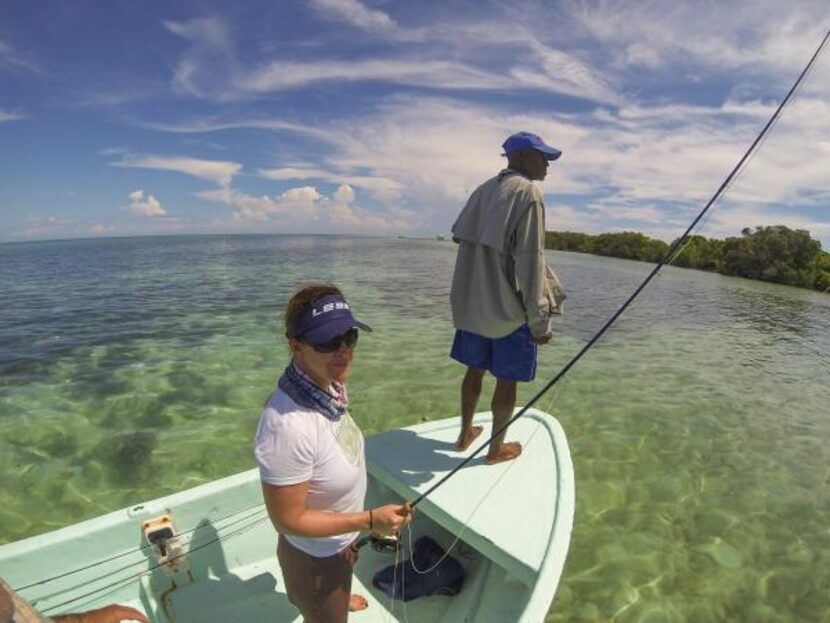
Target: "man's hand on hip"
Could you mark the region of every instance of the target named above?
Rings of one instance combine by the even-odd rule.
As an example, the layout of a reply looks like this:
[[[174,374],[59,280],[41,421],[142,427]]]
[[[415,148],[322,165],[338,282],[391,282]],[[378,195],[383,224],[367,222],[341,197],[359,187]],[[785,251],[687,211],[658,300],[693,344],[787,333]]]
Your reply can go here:
[[[533,337],[533,342],[538,345],[543,345],[549,342],[553,338],[553,333],[550,331],[542,335]]]

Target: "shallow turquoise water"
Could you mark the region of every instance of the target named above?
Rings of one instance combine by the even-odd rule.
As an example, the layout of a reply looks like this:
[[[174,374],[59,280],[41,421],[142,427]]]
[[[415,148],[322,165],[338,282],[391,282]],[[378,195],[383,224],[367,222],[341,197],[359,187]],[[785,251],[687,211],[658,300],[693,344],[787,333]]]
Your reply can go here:
[[[362,336],[350,389],[353,414],[367,434],[455,413],[462,368],[447,358],[451,329],[447,300],[455,247],[449,242],[321,237],[231,236],[100,240],[0,245],[0,478],[0,541],[11,541],[252,467],[250,444],[259,409],[287,360],[277,313],[298,281],[336,280],[375,333]],[[830,415],[830,296],[668,267],[597,346],[538,405],[559,417],[569,437],[577,476],[577,509],[572,546],[550,621],[830,621]],[[643,278],[651,265],[566,253],[549,255],[570,296],[553,345],[541,350],[538,382],[522,387],[520,398],[527,399],[572,356]]]

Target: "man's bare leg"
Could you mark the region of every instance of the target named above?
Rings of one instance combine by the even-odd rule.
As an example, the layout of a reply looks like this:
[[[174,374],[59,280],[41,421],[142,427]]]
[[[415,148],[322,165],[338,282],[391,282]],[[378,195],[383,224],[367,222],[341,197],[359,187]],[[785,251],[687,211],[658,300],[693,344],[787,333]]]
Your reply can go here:
[[[516,402],[516,382],[497,379],[496,385],[491,404],[493,415],[493,432],[505,425],[512,417]],[[487,464],[493,464],[514,459],[520,455],[523,447],[517,442],[504,442],[506,430],[492,439],[486,459]]]
[[[482,426],[472,426],[473,419],[482,387],[482,380],[486,370],[468,367],[461,386],[461,413],[462,421],[461,430],[455,448],[462,451],[467,449],[470,445],[482,432]]]

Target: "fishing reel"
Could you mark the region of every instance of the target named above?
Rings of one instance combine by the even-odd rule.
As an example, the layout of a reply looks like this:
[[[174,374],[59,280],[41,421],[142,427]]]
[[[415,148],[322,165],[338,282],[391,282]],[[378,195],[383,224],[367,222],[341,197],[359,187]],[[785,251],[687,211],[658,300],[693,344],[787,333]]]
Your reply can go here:
[[[380,536],[372,534],[367,534],[356,541],[351,547],[356,551],[358,551],[368,544],[371,545],[372,550],[378,553],[387,554],[395,554],[400,546],[399,535]]]
[[[380,553],[395,554],[400,546],[399,536],[396,533],[395,535],[385,536],[371,536],[371,546],[374,551]]]

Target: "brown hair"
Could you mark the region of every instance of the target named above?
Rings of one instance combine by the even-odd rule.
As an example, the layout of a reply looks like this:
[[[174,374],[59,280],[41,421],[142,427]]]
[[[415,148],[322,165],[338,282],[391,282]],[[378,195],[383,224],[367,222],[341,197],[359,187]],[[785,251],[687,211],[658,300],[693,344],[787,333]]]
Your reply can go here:
[[[341,290],[333,284],[329,283],[311,283],[302,286],[298,289],[289,301],[284,312],[285,333],[288,338],[290,335],[292,326],[301,312],[307,308],[317,299],[323,296],[335,294],[342,296]]]

